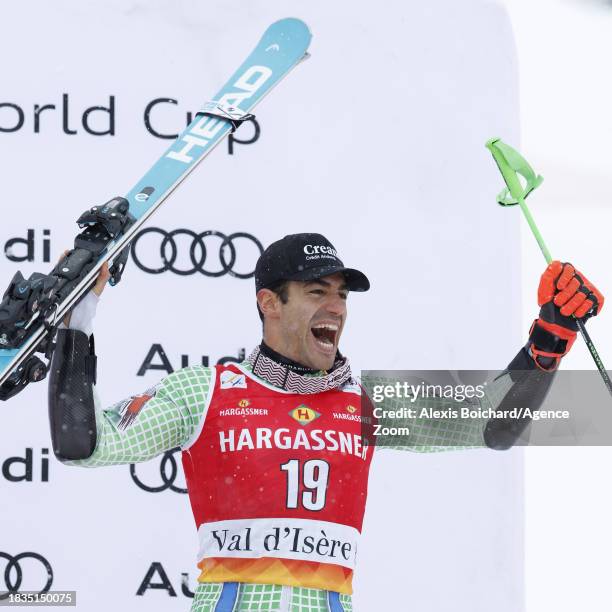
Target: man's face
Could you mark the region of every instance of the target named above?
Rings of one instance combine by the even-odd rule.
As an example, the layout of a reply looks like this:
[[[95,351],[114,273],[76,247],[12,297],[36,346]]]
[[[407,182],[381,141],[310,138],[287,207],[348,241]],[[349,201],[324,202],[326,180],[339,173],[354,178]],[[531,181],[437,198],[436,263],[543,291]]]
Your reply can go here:
[[[276,346],[270,346],[283,355],[303,365],[316,370],[328,370],[332,367],[347,314],[347,301],[348,291],[344,277],[341,272],[312,281],[289,281],[288,286],[288,301],[284,304],[278,299],[278,309],[273,318],[266,323],[270,323],[270,332]]]

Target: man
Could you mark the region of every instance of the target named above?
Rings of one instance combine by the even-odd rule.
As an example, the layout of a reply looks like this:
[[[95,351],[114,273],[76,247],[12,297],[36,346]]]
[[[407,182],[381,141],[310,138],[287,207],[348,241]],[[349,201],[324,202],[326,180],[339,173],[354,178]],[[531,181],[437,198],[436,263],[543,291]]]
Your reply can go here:
[[[59,459],[73,465],[98,466],[145,461],[177,446],[183,449],[183,464],[200,542],[199,559],[200,576],[192,611],[286,610],[339,612],[351,610],[352,575],[365,507],[368,475],[373,449],[361,437],[361,389],[352,376],[348,360],[337,350],[347,317],[347,298],[350,291],[368,291],[370,284],[364,273],[344,266],[330,242],[320,234],[296,234],[273,243],[259,258],[255,273],[257,305],[263,324],[263,340],[244,363],[210,367],[194,366],[173,373],[151,389],[104,410],[94,407],[95,359],[91,329],[92,314],[109,274],[105,268],[92,292],[73,312],[70,329],[60,330],[50,376],[50,417],[54,450]],[[503,379],[501,402],[512,392],[539,406],[562,356],[570,349],[577,333],[572,315],[585,319],[600,312],[604,297],[569,264],[552,263],[543,274],[539,289],[540,317],[533,323],[528,342],[511,363]],[[518,433],[492,421],[484,432],[479,424],[472,432],[475,446],[509,447]],[[348,409],[356,419],[335,418]]]

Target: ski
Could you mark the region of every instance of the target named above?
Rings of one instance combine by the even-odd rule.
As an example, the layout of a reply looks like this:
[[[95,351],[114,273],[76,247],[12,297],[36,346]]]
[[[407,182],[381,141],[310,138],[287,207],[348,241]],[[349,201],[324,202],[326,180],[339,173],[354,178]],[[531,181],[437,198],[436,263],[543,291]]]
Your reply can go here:
[[[52,272],[54,283],[60,276],[66,295],[48,288],[50,275],[34,274],[26,281],[19,273],[15,276],[0,306],[8,305],[4,310],[0,307],[0,345],[11,348],[0,348],[0,399],[8,399],[24,388],[30,382],[40,380],[46,376],[48,365],[32,355],[36,352],[46,352],[46,358],[50,358],[49,346],[55,331],[65,315],[91,287],[103,264],[108,261],[113,263],[115,282],[120,279],[130,242],[144,223],[207,155],[243,122],[251,118],[250,111],[297,65],[306,58],[311,36],[308,26],[299,19],[287,18],[270,25],[253,51],[212,100],[204,105],[190,124],[124,198],[115,198],[104,205],[89,209],[78,220],[79,225],[86,228],[76,239],[71,259],[79,259],[79,244],[95,248],[95,261],[87,263],[62,260]],[[11,321],[11,309],[22,293],[33,294],[29,308],[32,313],[27,321],[21,321],[12,326],[1,321]],[[46,299],[45,308],[38,309],[38,295]],[[12,346],[22,335],[25,340],[16,346]],[[72,275],[72,269],[80,269],[80,274]],[[101,235],[107,240],[100,243]],[[57,294],[62,298],[52,299]]]

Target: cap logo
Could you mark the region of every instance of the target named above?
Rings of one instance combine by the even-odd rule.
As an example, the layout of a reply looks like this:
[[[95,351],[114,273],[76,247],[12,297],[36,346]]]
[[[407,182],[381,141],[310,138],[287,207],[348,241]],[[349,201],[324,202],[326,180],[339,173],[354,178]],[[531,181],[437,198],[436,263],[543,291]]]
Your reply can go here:
[[[329,246],[321,245],[313,245],[309,244],[304,246],[304,253],[307,255],[314,255],[323,254],[330,255],[337,258],[337,251],[333,248]]]

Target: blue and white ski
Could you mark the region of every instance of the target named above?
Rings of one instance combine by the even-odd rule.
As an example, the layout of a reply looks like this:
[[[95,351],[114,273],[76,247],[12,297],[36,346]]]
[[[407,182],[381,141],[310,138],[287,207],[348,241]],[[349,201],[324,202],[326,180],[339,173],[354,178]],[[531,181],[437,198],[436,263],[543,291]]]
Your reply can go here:
[[[110,242],[93,267],[64,299],[54,307],[53,313],[45,318],[36,313],[23,327],[28,328],[27,340],[16,348],[0,350],[0,386],[9,381],[9,386],[21,377],[23,386],[28,383],[26,369],[30,357],[53,332],[58,323],[91,286],[104,262],[115,260],[132,239],[143,224],[189,174],[247,115],[295,66],[308,56],[307,50],[311,39],[311,34],[306,24],[299,19],[287,18],[274,23],[267,29],[254,50],[213,99],[201,111],[178,138],[126,196],[129,206],[129,212],[135,220],[116,240]],[[38,375],[30,376],[30,380],[38,380]]]

